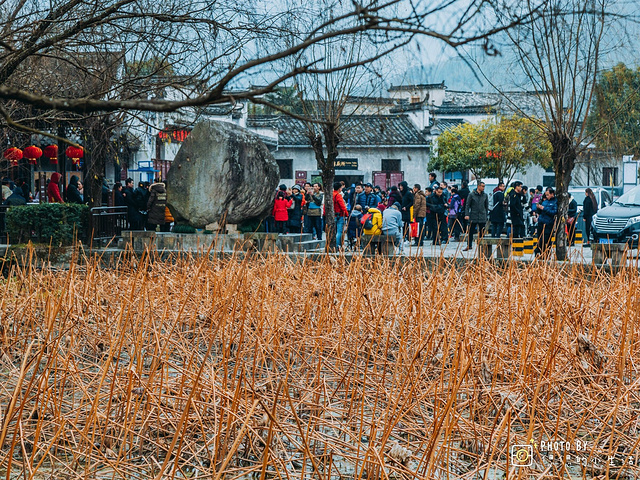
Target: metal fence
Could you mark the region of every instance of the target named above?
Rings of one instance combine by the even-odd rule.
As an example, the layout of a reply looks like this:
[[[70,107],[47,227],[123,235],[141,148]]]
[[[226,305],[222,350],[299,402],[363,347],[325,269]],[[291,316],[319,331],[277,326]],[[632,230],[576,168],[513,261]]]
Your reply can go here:
[[[91,208],[90,215],[90,230],[94,241],[110,240],[121,235],[122,230],[128,229],[127,218],[127,207],[123,206],[111,207],[99,207]]]

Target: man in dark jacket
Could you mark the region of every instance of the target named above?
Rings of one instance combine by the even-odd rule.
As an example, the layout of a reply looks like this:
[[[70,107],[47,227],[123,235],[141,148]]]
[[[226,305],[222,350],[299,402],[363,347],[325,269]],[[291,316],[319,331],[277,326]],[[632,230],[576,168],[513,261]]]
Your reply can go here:
[[[291,187],[292,193],[291,198],[293,201],[293,208],[289,210],[289,216],[288,225],[290,233],[301,233],[302,227],[302,206],[303,196],[301,192],[300,186],[296,184]]]
[[[567,230],[568,234],[567,237],[567,241],[568,245],[573,246],[574,244],[574,239],[576,223],[576,219],[578,214],[578,205],[574,197],[570,194],[570,200],[568,208],[567,217]]]
[[[446,243],[448,239],[447,214],[448,210],[448,205],[443,194],[443,189],[439,184],[435,189],[431,197],[431,201],[429,205],[431,211],[434,217],[434,221],[432,239],[434,245],[438,245],[442,242]]]
[[[148,213],[147,220],[147,230],[151,231],[155,231],[158,226],[164,225],[165,221],[165,211],[167,200],[167,196],[165,186],[162,182],[156,182],[149,187],[150,195],[146,207]]]
[[[355,203],[360,205],[365,211],[367,207],[372,208],[377,208],[380,198],[373,192],[373,188],[371,183],[367,183],[364,187],[364,192],[359,194]]]
[[[398,184],[398,188],[402,196],[401,209],[402,219],[404,223],[404,237],[406,241],[410,242],[411,239],[410,234],[411,212],[411,208],[414,203],[414,196],[413,192],[409,189],[407,181],[403,181]]]
[[[435,220],[435,214],[432,210],[433,202],[433,191],[431,187],[427,187],[425,190],[426,204],[426,231],[425,236],[427,240],[433,240],[433,235],[436,223]]]
[[[125,182],[125,188],[123,192],[123,196],[127,207],[127,213],[130,230],[144,230],[144,223],[142,215],[140,212],[140,206],[141,200],[134,188],[133,179],[127,178]]]
[[[558,211],[557,199],[555,197],[555,190],[549,186],[544,195],[536,205],[539,216],[537,229],[538,241],[535,253],[537,255],[544,253],[551,243],[552,234],[555,229],[555,217]]]
[[[512,238],[524,238],[525,232],[524,212],[522,200],[522,182],[516,181],[514,183],[514,187],[509,196],[509,211],[511,219],[512,231]]]
[[[470,193],[467,199],[465,207],[465,219],[469,222],[468,245],[463,251],[467,251],[472,248],[473,238],[476,228],[477,228],[479,237],[483,237],[485,228],[488,217],[489,206],[487,194],[484,192],[485,188],[484,182],[479,182],[476,189]]]
[[[505,186],[504,182],[500,182],[493,194],[493,206],[490,213],[491,229],[491,236],[495,238],[500,238],[503,230],[505,221],[504,198],[504,194]]]

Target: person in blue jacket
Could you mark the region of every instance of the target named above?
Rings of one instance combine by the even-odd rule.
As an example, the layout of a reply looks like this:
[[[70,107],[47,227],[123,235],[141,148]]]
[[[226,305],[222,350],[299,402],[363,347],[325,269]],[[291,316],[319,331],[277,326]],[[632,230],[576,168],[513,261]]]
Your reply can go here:
[[[555,190],[549,186],[546,191],[542,202],[537,202],[536,209],[539,214],[537,232],[538,242],[535,254],[537,255],[544,253],[551,243],[552,234],[555,228],[555,220],[558,209],[557,200],[555,196]]]

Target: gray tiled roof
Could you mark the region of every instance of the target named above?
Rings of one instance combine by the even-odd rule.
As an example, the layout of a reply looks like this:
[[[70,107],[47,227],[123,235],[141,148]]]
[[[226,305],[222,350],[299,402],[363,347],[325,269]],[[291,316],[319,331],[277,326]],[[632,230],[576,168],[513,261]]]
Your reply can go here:
[[[445,82],[433,84],[421,84],[401,85],[391,86],[387,91],[406,91],[423,90],[434,89],[445,88]]]
[[[445,131],[455,127],[466,122],[462,119],[436,119],[433,125],[430,126],[430,133],[438,135]]]
[[[482,92],[466,92],[446,90],[443,105],[434,112],[440,114],[439,110],[445,108],[451,108],[455,107],[459,109],[485,108],[488,106],[494,107],[496,112],[508,115],[511,114],[522,114],[541,118],[545,116],[537,93],[533,92],[506,92],[502,93],[494,92],[490,93]],[[452,113],[443,111],[441,113]],[[469,109],[464,113],[469,113]]]
[[[343,146],[396,145],[400,146],[413,145],[427,145],[427,141],[414,124],[404,115],[352,115],[342,119],[341,128],[343,137],[340,143]],[[248,117],[247,128],[270,126],[279,130],[279,145],[309,146],[306,124],[300,120],[284,115],[256,115]]]

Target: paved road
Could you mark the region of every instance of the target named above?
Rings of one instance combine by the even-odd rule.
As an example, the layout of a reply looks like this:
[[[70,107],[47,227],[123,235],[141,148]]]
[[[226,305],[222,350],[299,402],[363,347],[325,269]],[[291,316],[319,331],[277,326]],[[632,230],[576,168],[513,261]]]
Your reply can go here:
[[[405,243],[404,248],[404,255],[432,257],[459,258],[464,258],[471,259],[477,257],[477,244],[474,245],[471,251],[463,251],[467,244],[462,242],[451,242],[445,245],[439,246],[434,246],[429,242],[425,242],[425,246],[420,248]],[[569,257],[572,262],[579,263],[592,263],[592,252],[590,247],[584,247],[580,245],[569,248]],[[638,260],[638,250],[633,250],[630,256],[629,261],[636,263]],[[535,255],[529,254],[525,254],[521,257],[514,258],[524,261],[532,261]]]

